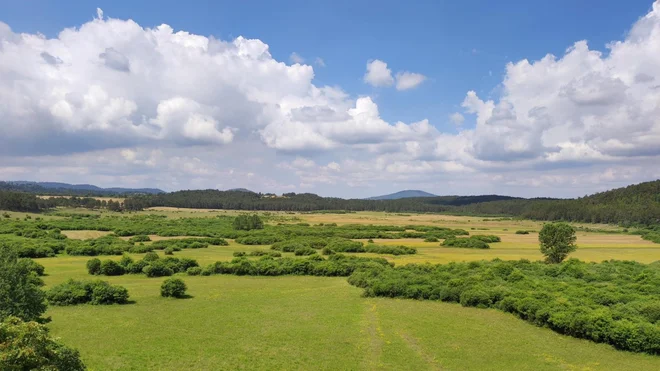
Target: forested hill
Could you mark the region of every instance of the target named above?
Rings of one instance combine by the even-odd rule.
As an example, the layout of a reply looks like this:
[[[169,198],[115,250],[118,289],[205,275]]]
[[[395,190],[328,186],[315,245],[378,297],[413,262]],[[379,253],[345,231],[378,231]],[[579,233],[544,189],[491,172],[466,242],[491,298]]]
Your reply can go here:
[[[514,198],[505,196],[450,196],[410,198],[390,200],[343,199],[339,198],[323,197],[314,194],[306,193],[301,194],[287,193],[279,197],[238,191],[198,190],[188,190],[163,194],[135,197],[131,197],[131,202],[145,207],[162,206],[193,208],[212,208],[254,210],[295,211],[342,210],[351,211],[378,211],[401,212],[411,211],[424,212],[443,212],[452,210],[454,206],[478,202],[498,200],[508,200]]]
[[[556,220],[577,221],[599,223],[613,223],[625,225],[634,224],[642,224],[651,225],[660,224],[660,180],[656,180],[594,194],[583,198],[563,200],[539,199],[529,199],[507,200],[469,204],[456,209],[457,212],[471,214],[510,215],[525,218],[540,220]]]
[[[307,193],[301,194],[289,193],[279,196],[242,191],[190,190],[150,195],[135,195],[127,197],[122,205],[106,203],[89,198],[53,199],[47,200],[39,199],[26,192],[0,191],[0,208],[5,210],[36,211],[59,206],[107,207],[112,209],[137,210],[149,207],[164,206],[187,208],[208,208],[248,210],[295,211],[320,211],[327,210],[448,213],[471,215],[494,215],[518,217],[539,220],[560,220],[631,225],[635,224],[656,225],[660,224],[660,179],[575,199],[527,199],[493,195],[471,196],[447,196],[408,198],[392,200],[376,200],[329,198]]]
[[[42,195],[89,196],[93,197],[112,196],[121,196],[129,194],[150,194],[165,193],[161,190],[152,188],[123,188],[119,187],[109,188],[103,188],[87,184],[74,184],[51,182],[12,181],[0,181],[0,190],[16,191]]]

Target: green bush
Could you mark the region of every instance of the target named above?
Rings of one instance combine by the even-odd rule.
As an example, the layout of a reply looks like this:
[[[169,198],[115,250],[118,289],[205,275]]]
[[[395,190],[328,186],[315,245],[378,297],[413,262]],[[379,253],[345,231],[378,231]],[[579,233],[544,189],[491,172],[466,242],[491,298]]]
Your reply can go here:
[[[161,297],[168,297],[181,298],[185,297],[186,293],[187,287],[183,280],[176,278],[169,278],[164,281],[161,287]]]
[[[234,251],[232,255],[235,257],[241,257],[246,256],[246,252],[240,251],[236,251],[235,253]]]
[[[196,276],[201,275],[202,271],[202,268],[197,266],[198,267],[191,267],[186,270],[186,273],[190,276]]]
[[[125,274],[124,268],[117,262],[109,259],[101,262],[100,271],[100,275],[112,276],[116,276]]]
[[[90,275],[100,275],[101,273],[101,260],[97,258],[94,258],[87,261],[86,266],[87,270]]]
[[[152,251],[145,254],[145,255],[143,258],[144,261],[151,262],[155,261],[160,259],[159,255],[155,252]]]
[[[491,235],[474,235],[469,238],[476,239],[477,239],[487,243],[492,243],[501,242],[501,238],[499,236]]]
[[[424,242],[439,242],[439,239],[435,236],[431,236],[426,238],[425,237]]]
[[[164,254],[167,255],[173,255],[174,253],[174,249],[173,247],[169,247],[165,249],[164,250]]]
[[[143,242],[147,242],[151,241],[151,238],[147,235],[137,235],[132,237],[127,241],[134,243]]]
[[[252,215],[240,215],[235,218],[233,222],[233,228],[236,230],[245,230],[247,231],[257,229],[263,229],[264,225],[263,221],[258,215],[254,214]]]
[[[521,235],[525,235],[529,234],[529,231],[525,230],[518,230],[514,233],[517,234]]]
[[[443,241],[441,245],[443,246],[465,248],[488,249],[491,247],[487,243],[479,239],[473,238],[457,238],[451,237],[453,238],[448,238]]]
[[[294,252],[295,255],[298,256],[304,256],[317,254],[317,252],[315,249],[308,247],[298,247]]]
[[[65,306],[89,303],[96,305],[125,304],[128,302],[128,292],[124,287],[111,285],[107,282],[98,280],[94,281],[78,281],[71,279],[61,284],[55,285],[46,292],[46,297],[51,305]]]
[[[171,267],[170,267],[161,261],[152,261],[151,263],[143,268],[143,273],[148,277],[154,277],[173,276],[174,272]]]
[[[19,265],[24,265],[27,269],[29,271],[34,273],[38,276],[44,276],[45,272],[45,267],[42,265],[29,258],[21,258],[17,261]]]

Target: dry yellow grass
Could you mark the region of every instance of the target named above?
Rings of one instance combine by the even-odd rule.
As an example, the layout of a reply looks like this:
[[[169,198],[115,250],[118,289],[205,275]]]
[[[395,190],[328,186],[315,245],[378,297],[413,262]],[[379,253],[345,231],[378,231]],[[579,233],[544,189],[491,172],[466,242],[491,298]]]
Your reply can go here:
[[[83,230],[70,230],[61,232],[65,235],[69,238],[74,239],[89,239],[101,237],[112,233],[113,232],[105,231]]]

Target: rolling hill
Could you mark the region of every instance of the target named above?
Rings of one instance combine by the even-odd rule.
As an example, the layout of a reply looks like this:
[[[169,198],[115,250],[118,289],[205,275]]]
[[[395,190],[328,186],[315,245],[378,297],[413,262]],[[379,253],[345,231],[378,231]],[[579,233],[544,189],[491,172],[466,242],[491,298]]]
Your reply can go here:
[[[390,194],[378,196],[367,198],[369,200],[392,200],[406,198],[431,197],[436,197],[436,195],[424,191],[418,190],[404,190]]]

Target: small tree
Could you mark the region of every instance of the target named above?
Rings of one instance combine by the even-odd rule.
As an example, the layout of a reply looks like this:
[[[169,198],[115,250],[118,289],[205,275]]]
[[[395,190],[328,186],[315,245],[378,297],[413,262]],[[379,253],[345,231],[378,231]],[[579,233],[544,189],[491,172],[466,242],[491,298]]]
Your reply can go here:
[[[233,224],[233,228],[237,230],[244,230],[263,229],[264,225],[263,220],[256,214],[251,215],[240,215],[235,218]]]
[[[15,249],[7,245],[0,244],[0,322],[11,315],[27,321],[37,320],[46,310],[45,294],[41,289],[43,282],[32,269],[29,265],[19,259]]]
[[[540,250],[545,255],[547,263],[561,263],[569,254],[577,249],[576,240],[575,229],[567,223],[561,222],[549,223],[545,224],[539,233]]]
[[[176,278],[169,278],[164,281],[161,287],[161,296],[165,297],[184,298],[187,288],[187,287],[183,280]]]

